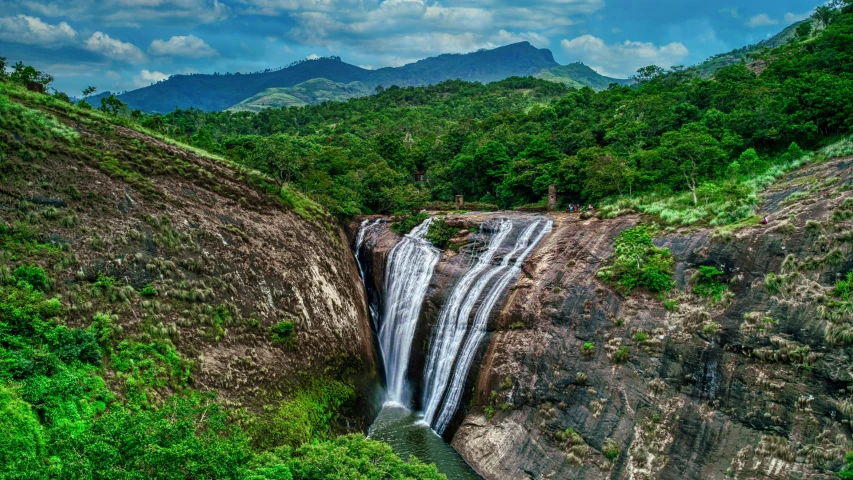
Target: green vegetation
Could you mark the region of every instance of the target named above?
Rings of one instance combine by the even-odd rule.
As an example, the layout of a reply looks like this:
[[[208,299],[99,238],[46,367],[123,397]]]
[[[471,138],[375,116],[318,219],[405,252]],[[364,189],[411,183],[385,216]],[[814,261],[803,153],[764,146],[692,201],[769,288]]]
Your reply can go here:
[[[613,353],[613,361],[616,363],[622,363],[626,362],[629,358],[630,352],[629,348],[626,346],[621,346]]]
[[[613,461],[618,458],[621,452],[621,449],[619,445],[615,440],[609,438],[605,440],[602,446],[602,453],[608,460]]]
[[[290,321],[282,321],[269,328],[272,340],[275,343],[292,343],[294,339],[294,324]]]
[[[595,349],[595,346],[593,342],[584,342],[581,347],[581,350],[583,354],[588,356],[594,353]]]
[[[443,217],[439,217],[430,223],[427,233],[424,237],[436,246],[440,248],[446,248],[448,245],[449,239],[453,237],[458,231],[458,229],[451,226],[445,222]]]
[[[774,50],[753,52],[768,67],[758,76],[744,64],[725,65],[710,77],[695,69],[641,68],[632,86],[614,86],[598,92],[588,88],[574,89],[531,78],[514,78],[483,85],[452,80],[428,87],[388,87],[369,97],[299,107],[267,108],[260,112],[205,112],[193,109],[140,117],[142,125],[294,185],[337,216],[379,212],[408,213],[435,202],[452,203],[455,194],[462,194],[468,202],[486,202],[503,208],[542,203],[550,183],[555,185],[562,204],[595,202],[602,217],[636,210],[658,216],[663,223],[730,225],[753,216],[759,192],[781,174],[811,159],[803,150],[816,150],[851,132],[850,112],[843,107],[850,92],[850,54],[844,43],[853,27],[853,16],[844,12],[813,31],[773,45]],[[415,182],[414,171],[424,172],[423,182]]]
[[[604,280],[620,287],[626,293],[630,293],[634,288],[645,287],[654,292],[660,292],[669,291],[674,285],[672,277],[673,260],[668,249],[656,247],[652,242],[652,235],[655,230],[653,226],[643,225],[623,230],[614,242],[615,251],[609,265],[599,270],[598,276]]]
[[[391,225],[391,230],[401,235],[405,235],[411,232],[411,231],[430,217],[426,212],[418,212],[420,213],[409,215],[399,215]]]
[[[643,342],[647,341],[649,337],[647,333],[643,331],[637,331],[634,336],[635,341],[642,343]]]
[[[723,272],[713,266],[699,266],[698,272],[694,278],[694,293],[701,296],[710,298],[716,301],[720,301],[728,286],[719,282],[717,277],[723,275]]]

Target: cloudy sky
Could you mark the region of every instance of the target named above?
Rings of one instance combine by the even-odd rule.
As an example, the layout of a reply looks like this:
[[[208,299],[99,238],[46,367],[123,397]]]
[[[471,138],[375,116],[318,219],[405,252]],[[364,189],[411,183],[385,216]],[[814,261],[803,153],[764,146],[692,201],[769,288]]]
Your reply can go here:
[[[709,56],[758,41],[807,16],[820,2],[812,0],[525,0],[113,0],[0,0],[0,56],[34,65],[56,76],[55,87],[76,96],[87,84],[114,91],[139,88],[177,73],[247,72],[277,67],[305,57],[339,55],[347,62],[369,68],[396,66],[441,53],[463,53],[525,40],[537,46],[551,49],[559,63],[582,61],[608,76],[626,77],[643,65],[697,64]]]

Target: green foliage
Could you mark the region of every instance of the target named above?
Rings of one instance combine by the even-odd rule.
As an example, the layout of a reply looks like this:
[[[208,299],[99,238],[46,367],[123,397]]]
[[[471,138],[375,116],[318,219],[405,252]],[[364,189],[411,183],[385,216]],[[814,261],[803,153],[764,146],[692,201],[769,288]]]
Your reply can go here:
[[[430,217],[426,212],[421,212],[411,215],[404,215],[396,216],[394,221],[391,225],[391,230],[401,235],[405,235],[411,232],[411,231]]]
[[[630,352],[629,348],[626,346],[621,346],[613,353],[613,361],[616,363],[622,363],[626,362],[629,358]]]
[[[272,326],[269,329],[271,336],[272,343],[292,343],[294,339],[294,326],[293,322],[287,321],[282,321]]]
[[[586,355],[591,355],[595,350],[595,346],[593,342],[585,342],[582,344],[581,351]]]
[[[450,239],[458,232],[458,229],[449,225],[445,222],[444,217],[439,217],[430,223],[428,230],[425,236],[425,238],[439,248],[446,248]]]
[[[724,273],[713,266],[700,266],[694,280],[694,293],[701,296],[710,298],[716,301],[721,300],[724,293],[727,289],[727,285],[720,283],[717,278]]]
[[[339,437],[332,441],[306,445],[294,451],[287,464],[295,480],[328,480],[351,479],[357,480],[380,479],[393,479],[446,480],[445,476],[439,473],[434,465],[425,465],[412,455],[407,462],[394,455],[390,446],[384,443],[366,439],[359,435],[347,435]]]
[[[677,312],[679,309],[679,303],[677,300],[671,299],[666,299],[662,302],[666,310],[672,312]]]
[[[354,397],[355,392],[351,385],[323,377],[309,379],[305,388],[296,392],[276,410],[263,416],[255,427],[252,437],[252,444],[257,448],[265,450],[284,445],[295,448],[308,442],[325,440],[331,437],[333,424],[340,408]]]
[[[150,297],[157,296],[158,292],[156,288],[150,283],[148,283],[140,290],[139,294],[144,297]]]
[[[648,334],[645,332],[641,331],[637,331],[634,336],[635,341],[640,342],[644,342],[648,340]]]
[[[111,94],[107,97],[101,98],[100,102],[101,104],[99,108],[102,112],[107,113],[113,116],[126,115],[128,110],[127,104],[122,102],[113,94]]]
[[[50,290],[52,283],[44,271],[44,270],[39,267],[32,265],[22,265],[15,269],[12,274],[13,280],[17,282],[23,282],[29,285],[35,290],[41,292],[46,292]]]
[[[604,441],[602,448],[602,453],[608,460],[613,461],[618,458],[621,452],[621,449],[619,445],[615,440],[609,438]]]
[[[846,276],[842,279],[837,281],[835,287],[830,291],[830,296],[838,298],[844,301],[850,300],[851,293],[853,293],[853,272],[848,272]]]
[[[615,251],[609,265],[599,270],[598,276],[604,280],[622,288],[625,293],[630,293],[634,288],[645,287],[654,292],[661,292],[670,290],[674,285],[672,278],[672,269],[674,261],[669,253],[668,249],[656,247],[652,242],[654,227],[643,225],[623,230],[614,242]]]
[[[19,61],[14,64],[9,78],[13,81],[24,85],[31,82],[42,84],[46,87],[49,84],[53,82],[54,78],[49,74],[36,70],[34,67],[26,65]],[[3,63],[5,64],[5,58]]]

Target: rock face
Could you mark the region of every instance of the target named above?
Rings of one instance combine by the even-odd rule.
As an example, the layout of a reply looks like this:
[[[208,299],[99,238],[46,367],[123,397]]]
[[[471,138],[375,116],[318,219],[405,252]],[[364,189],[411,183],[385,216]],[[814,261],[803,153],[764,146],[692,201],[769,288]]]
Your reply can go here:
[[[71,319],[82,326],[89,326],[96,311],[114,311],[126,335],[145,339],[160,338],[173,342],[180,353],[193,362],[192,385],[202,391],[216,390],[224,403],[262,413],[263,405],[277,405],[314,376],[341,378],[353,383],[364,400],[343,423],[365,432],[374,412],[371,403],[379,387],[371,328],[356,266],[342,232],[328,217],[300,215],[254,184],[246,173],[132,130],[65,118],[57,111],[58,119],[80,133],[79,143],[70,148],[58,143],[49,154],[23,160],[14,157],[2,165],[4,180],[0,190],[0,224],[16,229],[28,223],[47,241],[73,253],[71,262],[43,265],[57,281],[55,291],[72,310]],[[143,298],[136,293],[118,303],[93,300],[88,293],[100,275],[110,276],[139,292],[151,283],[157,295]],[[295,324],[293,342],[274,343],[269,328],[284,320]],[[10,133],[0,132],[0,140],[14,145],[15,140]]]
[[[741,479],[834,478],[850,445],[853,365],[847,332],[852,331],[850,314],[833,310],[831,291],[836,281],[853,268],[850,252],[853,235],[853,195],[848,191],[853,175],[853,158],[814,164],[783,179],[765,193],[761,214],[769,216],[770,224],[727,229],[671,228],[660,231],[656,242],[674,255],[676,288],[664,301],[657,296],[637,289],[629,296],[596,278],[596,273],[611,256],[613,241],[621,231],[646,220],[636,213],[605,220],[564,213],[553,214],[554,228],[524,265],[524,272],[490,322],[491,333],[477,368],[472,369],[463,408],[445,435],[465,460],[487,479]],[[465,255],[446,251],[438,265],[424,305],[412,353],[410,380],[418,386],[432,326],[450,289],[466,269]],[[727,290],[719,302],[693,293],[697,268],[706,265],[720,269]],[[383,262],[397,235],[384,231],[369,250],[377,292],[381,292]],[[464,229],[476,226],[492,214],[449,215],[445,221],[461,229],[457,242],[464,242]]]
[[[676,260],[677,291],[668,310],[659,298],[637,290],[628,297],[596,279],[596,272],[612,252],[612,242],[619,232],[642,220],[635,214],[608,220],[556,214],[555,230],[526,263],[527,278],[519,280],[496,321],[496,328],[477,376],[473,406],[453,436],[452,444],[486,479],[599,478],[721,479],[726,478],[833,478],[850,446],[849,398],[853,363],[842,332],[850,326],[845,313],[833,313],[828,297],[836,279],[853,268],[850,253],[851,223],[849,183],[853,162],[850,158],[814,165],[792,175],[766,193],[764,209],[771,223],[728,232],[705,229],[683,229],[667,232],[655,243],[670,248]],[[712,265],[722,270],[729,290],[719,302],[693,294],[693,275],[699,265]],[[628,347],[628,358],[621,361],[614,354],[620,346]],[[810,192],[795,201],[795,193]],[[507,328],[520,322],[524,329]]]

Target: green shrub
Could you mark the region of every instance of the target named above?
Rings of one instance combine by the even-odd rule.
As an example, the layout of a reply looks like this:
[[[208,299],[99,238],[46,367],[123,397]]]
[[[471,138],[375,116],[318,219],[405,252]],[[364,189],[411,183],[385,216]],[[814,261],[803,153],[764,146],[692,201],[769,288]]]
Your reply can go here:
[[[629,348],[626,346],[620,346],[613,355],[613,361],[616,363],[623,363],[627,361],[629,357]]]
[[[656,247],[652,242],[654,227],[643,225],[623,230],[614,242],[615,251],[609,265],[599,270],[598,276],[604,280],[622,288],[625,293],[630,293],[634,288],[645,287],[654,292],[670,291],[674,285],[672,278],[672,270],[674,261],[668,249]]]
[[[139,292],[141,296],[146,297],[150,297],[157,296],[158,292],[155,287],[153,287],[151,283],[147,283]]]
[[[22,265],[15,269],[12,275],[14,280],[18,282],[23,282],[31,286],[36,290],[42,292],[47,292],[51,287],[52,282],[47,276],[43,269],[33,265]]]
[[[394,221],[391,225],[391,230],[401,235],[405,235],[411,232],[411,231],[430,217],[426,212],[421,212],[415,215],[409,215],[395,216]]]
[[[595,346],[593,342],[584,342],[581,348],[582,353],[586,355],[591,355],[593,354],[595,350]]]
[[[602,453],[608,460],[613,461],[619,457],[621,450],[619,444],[614,440],[609,438],[605,440],[602,446]]]
[[[484,409],[485,416],[490,420],[492,419],[495,413],[495,408],[491,405],[487,405]]]
[[[700,266],[695,278],[694,293],[701,296],[711,298],[715,301],[721,300],[724,293],[727,289],[727,285],[718,282],[717,277],[723,275],[723,272],[713,266]]]
[[[432,222],[429,226],[428,231],[424,237],[436,246],[440,248],[446,248],[450,239],[459,231],[455,228],[449,225],[445,222],[443,217],[440,217]]]
[[[293,323],[289,321],[282,321],[270,327],[271,341],[274,343],[291,343],[294,339],[294,330],[295,328]]]
[[[447,480],[446,476],[439,473],[435,465],[425,465],[414,456],[410,456],[408,461],[404,461],[394,453],[388,444],[368,439],[361,435],[354,434],[339,437],[331,441],[305,445],[294,451],[285,464],[291,472],[294,480],[382,479]],[[274,480],[286,480],[286,476]]]
[[[644,342],[648,340],[648,335],[647,333],[642,331],[637,331],[639,332],[636,332],[634,337],[635,341],[640,342]]]
[[[663,304],[665,308],[665,309],[671,312],[678,312],[679,308],[679,304],[677,300],[671,299],[667,299],[663,301]]]

